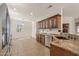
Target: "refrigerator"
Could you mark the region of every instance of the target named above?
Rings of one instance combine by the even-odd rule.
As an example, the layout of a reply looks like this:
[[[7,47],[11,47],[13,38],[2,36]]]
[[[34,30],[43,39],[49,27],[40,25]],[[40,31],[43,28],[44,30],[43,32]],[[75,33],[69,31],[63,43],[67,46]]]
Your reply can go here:
[[[4,49],[7,45],[7,48],[5,49],[7,52],[8,44],[10,43],[11,37],[10,38],[11,34],[11,30],[10,32],[11,25],[10,27],[11,23],[10,25],[10,18],[8,10],[7,4],[4,3],[0,5],[0,49]],[[5,51],[5,53],[6,53],[6,52]]]

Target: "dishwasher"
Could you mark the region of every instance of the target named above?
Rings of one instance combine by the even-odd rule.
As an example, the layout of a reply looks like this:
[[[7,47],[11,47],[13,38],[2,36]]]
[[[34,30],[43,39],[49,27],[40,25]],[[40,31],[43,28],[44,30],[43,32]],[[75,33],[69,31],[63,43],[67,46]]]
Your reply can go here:
[[[50,47],[50,43],[52,39],[51,38],[49,35],[45,35],[45,46]]]

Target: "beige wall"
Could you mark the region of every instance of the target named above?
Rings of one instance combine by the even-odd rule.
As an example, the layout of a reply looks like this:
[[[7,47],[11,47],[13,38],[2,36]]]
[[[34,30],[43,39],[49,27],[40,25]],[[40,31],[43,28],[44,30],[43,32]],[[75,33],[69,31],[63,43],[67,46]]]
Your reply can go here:
[[[11,22],[11,27],[12,37],[15,38],[23,38],[21,37],[27,38],[31,36],[32,36],[32,22],[27,21],[15,20],[12,19]],[[21,32],[17,32],[17,23],[19,22],[23,22],[24,24],[22,27],[22,31]]]
[[[32,22],[32,37],[35,38],[36,38],[36,22]]]

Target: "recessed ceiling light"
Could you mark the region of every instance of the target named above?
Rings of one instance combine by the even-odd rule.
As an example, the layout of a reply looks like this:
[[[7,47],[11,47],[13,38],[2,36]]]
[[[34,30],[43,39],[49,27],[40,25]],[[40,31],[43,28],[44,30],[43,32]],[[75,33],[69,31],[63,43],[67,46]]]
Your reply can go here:
[[[25,23],[20,24],[23,26],[24,24]]]
[[[14,8],[14,12],[16,9],[17,8]]]
[[[31,15],[33,15],[32,11],[30,14]]]

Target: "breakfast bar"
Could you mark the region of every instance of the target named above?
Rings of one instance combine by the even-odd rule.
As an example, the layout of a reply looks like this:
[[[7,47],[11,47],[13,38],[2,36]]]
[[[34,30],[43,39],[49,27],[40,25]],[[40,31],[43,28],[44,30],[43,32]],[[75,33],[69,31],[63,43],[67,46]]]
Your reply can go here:
[[[76,40],[70,40],[72,39],[68,40],[64,40],[62,39],[60,40],[54,37],[56,39],[54,40],[50,43],[50,55],[53,56],[75,56],[79,55],[79,40],[78,39]]]

